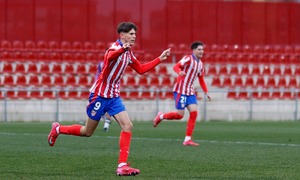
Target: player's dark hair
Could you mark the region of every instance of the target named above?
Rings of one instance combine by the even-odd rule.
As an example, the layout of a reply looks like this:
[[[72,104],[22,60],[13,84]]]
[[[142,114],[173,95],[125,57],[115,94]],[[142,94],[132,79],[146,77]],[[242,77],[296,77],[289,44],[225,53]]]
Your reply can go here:
[[[118,34],[120,34],[122,32],[128,33],[130,30],[135,29],[133,30],[137,31],[137,28],[135,24],[131,22],[123,22],[119,23],[117,30]]]
[[[199,41],[195,41],[197,42],[193,42],[191,45],[191,50],[192,50],[196,49],[199,45],[203,46],[205,45],[201,42]]]

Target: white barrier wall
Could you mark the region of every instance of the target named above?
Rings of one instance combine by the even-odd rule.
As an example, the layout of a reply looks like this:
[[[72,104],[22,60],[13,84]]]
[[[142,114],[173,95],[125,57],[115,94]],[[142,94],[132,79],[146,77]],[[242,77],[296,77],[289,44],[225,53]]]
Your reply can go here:
[[[225,100],[219,96],[219,97],[215,94],[211,94],[213,101],[209,102],[205,102],[203,99],[198,101],[198,106],[199,110],[198,121],[210,121],[214,120],[227,121],[235,121],[240,120],[244,121],[251,120],[269,120],[273,121],[290,120],[300,120],[300,108],[298,105],[298,101],[294,100],[269,100],[265,101],[233,100]],[[8,100],[6,101],[2,100],[0,106],[0,122],[7,122],[22,121],[27,122],[36,121],[40,122],[63,121],[76,121],[83,122],[86,118],[85,110],[88,103],[87,101],[77,100]],[[123,100],[130,117],[133,121],[152,121],[158,111],[166,112],[175,110],[174,103],[172,100],[147,100],[127,101]],[[187,109],[183,120],[187,120],[189,115]]]

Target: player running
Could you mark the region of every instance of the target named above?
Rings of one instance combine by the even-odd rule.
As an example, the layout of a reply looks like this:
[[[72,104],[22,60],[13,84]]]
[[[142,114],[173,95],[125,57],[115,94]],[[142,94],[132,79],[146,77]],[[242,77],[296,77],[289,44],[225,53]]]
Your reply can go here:
[[[183,145],[188,146],[199,146],[199,144],[192,141],[192,136],[195,125],[198,112],[197,111],[197,100],[194,89],[193,84],[196,77],[198,77],[199,82],[208,99],[208,100],[212,100],[208,94],[208,90],[203,76],[204,70],[203,65],[201,59],[204,53],[204,48],[202,42],[194,42],[191,46],[192,54],[184,56],[173,68],[173,69],[178,75],[177,81],[174,86],[173,90],[175,103],[175,106],[177,110],[176,112],[171,112],[165,113],[159,112],[153,122],[153,126],[156,127],[163,120],[181,120],[184,115],[185,108],[187,108],[190,114],[187,124],[186,135],[184,140]]]
[[[48,142],[50,146],[54,145],[58,136],[61,134],[90,137],[94,132],[101,118],[106,112],[116,120],[121,128],[119,143],[119,153],[118,166],[116,172],[117,175],[122,176],[132,176],[139,174],[141,170],[130,167],[127,162],[129,154],[133,125],[129,117],[125,107],[120,97],[120,81],[124,73],[127,66],[129,66],[140,74],[144,74],[152,69],[162,61],[167,59],[170,55],[170,49],[163,51],[161,55],[148,63],[142,64],[136,58],[130,48],[135,44],[137,27],[131,22],[123,22],[118,25],[117,31],[119,35],[119,39],[111,45],[104,55],[104,63],[103,68],[99,76],[90,89],[89,103],[86,110],[87,118],[85,126],[76,124],[68,126],[61,125],[57,122],[53,122],[51,130],[48,136]]]

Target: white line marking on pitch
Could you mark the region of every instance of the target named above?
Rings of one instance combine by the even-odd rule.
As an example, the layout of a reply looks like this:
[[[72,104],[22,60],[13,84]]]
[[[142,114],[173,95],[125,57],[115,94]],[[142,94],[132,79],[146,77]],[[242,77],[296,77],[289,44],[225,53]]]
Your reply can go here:
[[[296,147],[300,147],[300,144],[289,144],[279,143],[261,142],[255,142],[237,141],[227,141],[209,140],[196,140],[194,139],[195,142],[207,143],[226,144],[233,144],[250,145],[254,145],[273,146],[279,146]],[[142,140],[167,141],[182,141],[182,139],[174,139],[156,138],[147,138],[133,137],[132,139],[138,140]],[[45,135],[43,134],[24,133],[12,133],[2,132],[0,135],[15,135],[13,136],[21,135],[32,136],[41,135]],[[115,139],[119,139],[119,136],[99,136],[95,135],[91,137],[100,138],[106,138]]]

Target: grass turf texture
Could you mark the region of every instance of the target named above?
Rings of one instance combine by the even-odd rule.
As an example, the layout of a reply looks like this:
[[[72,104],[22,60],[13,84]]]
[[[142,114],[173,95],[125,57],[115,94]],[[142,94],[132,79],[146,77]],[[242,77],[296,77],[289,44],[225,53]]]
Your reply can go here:
[[[194,140],[199,143],[200,147],[188,147],[181,145],[185,134],[186,122],[163,122],[156,128],[152,128],[152,122],[134,122],[133,138],[129,160],[132,166],[141,170],[140,174],[133,178],[140,179],[227,179],[300,179],[300,122],[203,122],[197,123],[194,133]],[[116,179],[123,178],[115,175],[118,157],[118,145],[120,128],[116,122],[112,123],[108,133],[103,132],[103,122],[101,122],[93,137],[87,138],[61,135],[58,139],[54,147],[50,147],[47,142],[47,137],[52,123],[0,123],[0,137],[1,141],[0,152],[0,179],[103,179]]]

